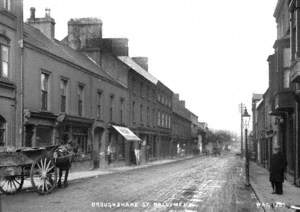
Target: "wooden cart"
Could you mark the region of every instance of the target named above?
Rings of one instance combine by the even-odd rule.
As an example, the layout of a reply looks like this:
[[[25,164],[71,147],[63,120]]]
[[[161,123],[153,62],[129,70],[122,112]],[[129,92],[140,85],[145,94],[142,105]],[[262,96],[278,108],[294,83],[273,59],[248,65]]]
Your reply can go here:
[[[24,182],[24,178],[30,178],[33,189],[40,194],[46,194],[51,192],[56,187],[57,183],[57,161],[67,160],[71,159],[72,155],[68,155],[63,157],[57,158],[57,154],[56,151],[59,146],[48,146],[50,147],[36,148],[23,148],[13,152],[0,152],[0,192],[7,194],[13,194],[21,190]]]

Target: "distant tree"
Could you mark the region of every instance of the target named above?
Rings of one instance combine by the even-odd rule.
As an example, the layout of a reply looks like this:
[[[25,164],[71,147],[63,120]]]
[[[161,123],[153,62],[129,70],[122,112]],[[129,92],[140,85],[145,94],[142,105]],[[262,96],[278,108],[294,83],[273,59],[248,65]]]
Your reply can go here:
[[[207,134],[207,142],[210,143],[208,142],[215,144],[217,143],[223,146],[225,146],[225,148],[228,148],[228,144],[229,146],[234,140],[234,134],[229,131],[225,130],[214,130],[216,131],[209,130]]]

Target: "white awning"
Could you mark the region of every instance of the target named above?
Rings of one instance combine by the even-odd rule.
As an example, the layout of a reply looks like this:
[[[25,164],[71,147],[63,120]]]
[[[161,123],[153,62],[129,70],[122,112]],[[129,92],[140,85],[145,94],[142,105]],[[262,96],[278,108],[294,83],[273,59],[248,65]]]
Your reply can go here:
[[[131,141],[140,141],[141,139],[132,132],[129,128],[118,126],[112,125],[112,127],[118,131],[126,140]]]

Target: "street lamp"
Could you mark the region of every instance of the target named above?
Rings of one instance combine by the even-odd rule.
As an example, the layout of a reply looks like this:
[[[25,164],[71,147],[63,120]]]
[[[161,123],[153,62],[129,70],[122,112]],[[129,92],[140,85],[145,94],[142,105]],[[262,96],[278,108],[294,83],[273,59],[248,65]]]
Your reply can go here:
[[[247,111],[246,106],[243,114],[242,116],[243,118],[243,125],[245,128],[245,168],[246,182],[246,186],[248,186],[250,185],[249,178],[249,162],[248,145],[248,129],[250,118],[250,116]]]

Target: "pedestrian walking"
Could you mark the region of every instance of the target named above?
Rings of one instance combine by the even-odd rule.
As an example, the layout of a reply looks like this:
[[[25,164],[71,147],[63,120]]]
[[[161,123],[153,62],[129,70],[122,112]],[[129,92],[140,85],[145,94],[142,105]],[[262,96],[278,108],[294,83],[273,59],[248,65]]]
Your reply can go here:
[[[286,160],[285,160],[283,155],[280,151],[280,147],[279,146],[275,146],[273,149],[273,153],[271,157],[270,166],[270,180],[273,190],[272,194],[283,194],[282,183],[283,185],[284,179],[284,173],[286,165]]]

